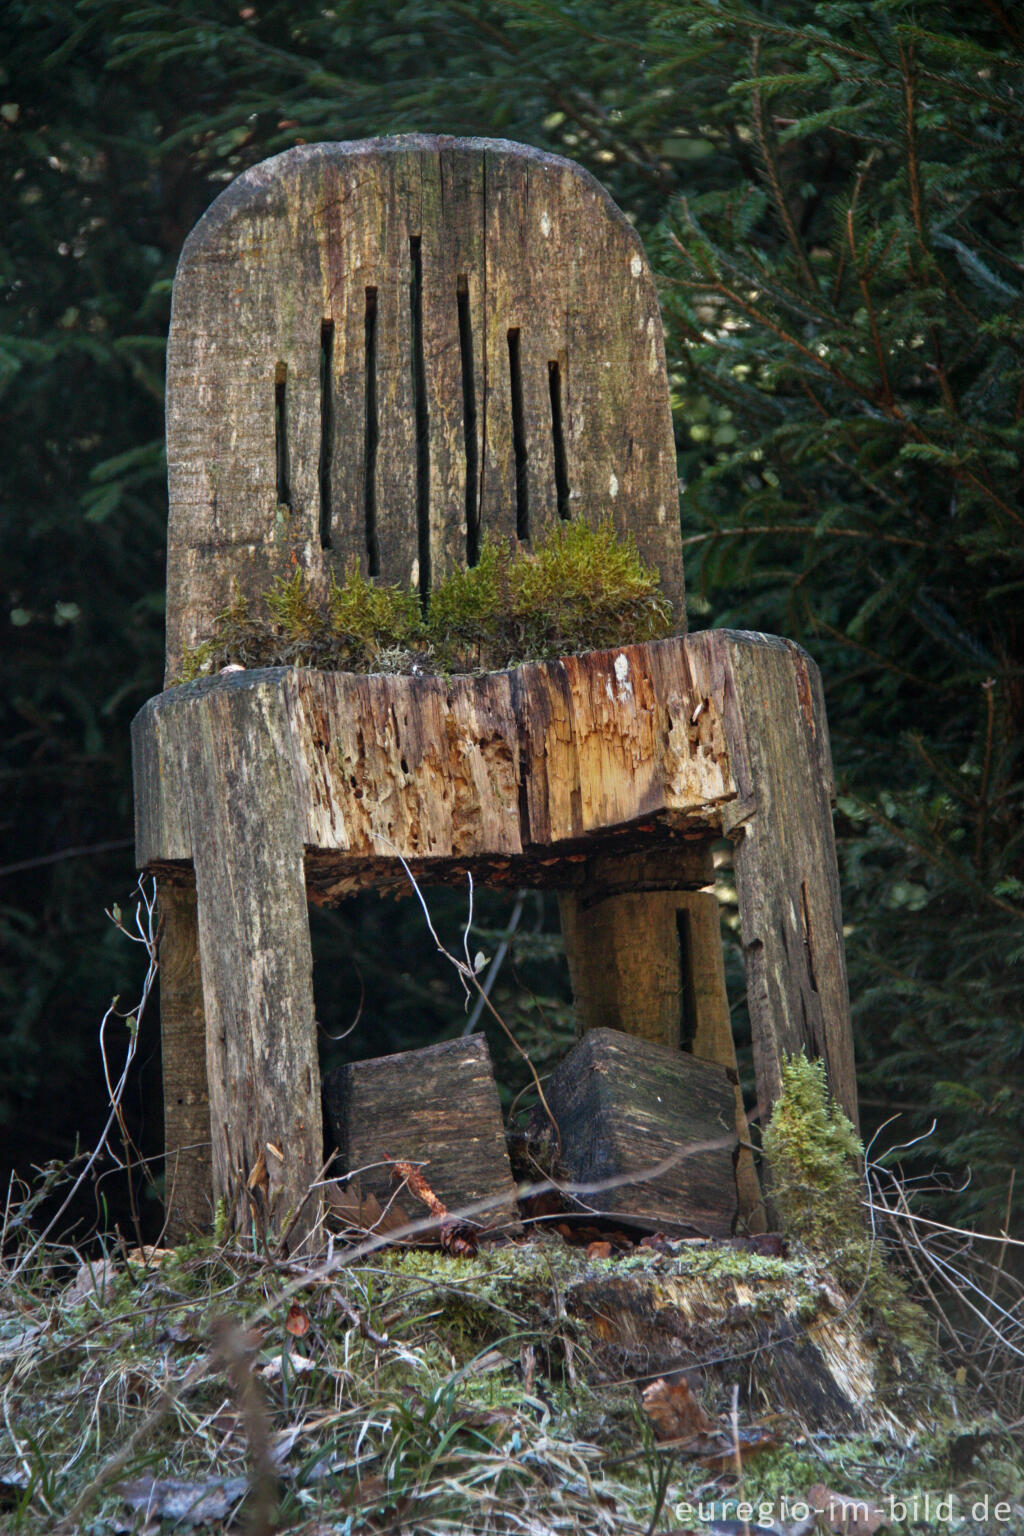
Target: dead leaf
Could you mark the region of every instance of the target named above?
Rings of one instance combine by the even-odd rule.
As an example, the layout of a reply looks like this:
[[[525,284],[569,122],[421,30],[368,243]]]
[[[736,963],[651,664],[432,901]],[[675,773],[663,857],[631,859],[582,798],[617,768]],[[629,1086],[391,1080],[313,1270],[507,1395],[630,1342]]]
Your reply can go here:
[[[589,1243],[585,1251],[587,1259],[606,1259],[611,1257],[613,1251],[611,1243],[606,1240],[596,1240]]]
[[[731,1433],[727,1434],[723,1431],[720,1435],[720,1444],[702,1451],[697,1458],[700,1464],[710,1470],[721,1472],[734,1470],[736,1461],[736,1444]],[[769,1431],[756,1425],[738,1430],[738,1439],[740,1458],[744,1462],[752,1456],[777,1447],[776,1437]]]
[[[121,1485],[118,1491],[123,1499],[131,1508],[144,1514],[147,1520],[161,1519],[187,1526],[206,1524],[226,1519],[248,1490],[248,1478],[240,1477],[193,1482],[177,1479],[156,1479],[147,1477]]]
[[[520,1354],[520,1366],[522,1374],[525,1395],[530,1396],[533,1391],[536,1362],[536,1353],[534,1345],[530,1344],[521,1347]]]
[[[106,1299],[118,1276],[118,1269],[111,1259],[103,1259],[95,1262],[82,1264],[78,1270],[75,1278],[66,1288],[63,1294],[63,1301],[66,1306],[76,1306],[94,1293],[101,1302]]]
[[[304,1337],[310,1326],[308,1315],[297,1303],[293,1303],[290,1308],[285,1321],[285,1327],[292,1336],[299,1338]]]
[[[819,1483],[808,1489],[807,1501],[825,1520],[828,1529],[839,1536],[870,1536],[887,1522],[888,1515],[869,1499],[840,1494]]]
[[[684,1377],[670,1383],[664,1378],[658,1378],[644,1389],[642,1396],[643,1409],[653,1424],[655,1438],[660,1441],[690,1438],[696,1435],[712,1432],[716,1427],[692,1392]]]
[[[444,1221],[449,1215],[447,1208],[430,1186],[420,1168],[408,1162],[394,1161],[392,1175],[397,1180],[404,1182],[415,1197],[423,1202],[434,1216],[439,1220]]]
[[[141,1267],[146,1269],[159,1267],[166,1258],[174,1256],[175,1250],[147,1245],[142,1247],[136,1247],[128,1252],[126,1261],[129,1266]]]
[[[327,1186],[327,1201],[331,1214],[340,1226],[353,1228],[361,1232],[387,1233],[407,1226],[410,1219],[403,1206],[396,1201],[390,1201],[386,1209],[382,1208],[376,1197],[371,1193],[363,1198],[360,1193],[360,1186],[356,1180],[351,1187],[345,1188],[339,1182]]]
[[[284,1374],[299,1375],[314,1371],[315,1363],[311,1358],[289,1352],[286,1365],[282,1355],[275,1356],[255,1373],[267,1382],[279,1380]]]
[[[761,1234],[751,1234],[742,1239],[735,1239],[733,1245],[751,1253],[767,1257],[775,1257],[786,1258],[788,1254],[788,1244],[782,1234],[769,1232]]]
[[[442,1251],[456,1257],[474,1257],[478,1250],[477,1230],[466,1222],[445,1221],[441,1223],[440,1238]]]
[[[266,1192],[269,1186],[265,1153],[261,1150],[256,1163],[250,1173],[247,1182],[248,1191],[252,1192],[259,1188]]]

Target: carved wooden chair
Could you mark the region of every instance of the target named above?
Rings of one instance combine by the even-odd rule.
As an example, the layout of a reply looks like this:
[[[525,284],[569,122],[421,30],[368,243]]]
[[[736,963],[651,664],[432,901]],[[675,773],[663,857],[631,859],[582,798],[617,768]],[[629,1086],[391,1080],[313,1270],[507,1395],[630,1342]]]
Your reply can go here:
[[[557,888],[580,1026],[613,1025],[735,1067],[712,881],[710,842],[723,833],[733,839],[759,1100],[766,1111],[778,1093],[783,1057],[802,1048],[825,1060],[834,1094],[857,1117],[833,833],[829,745],[818,670],[794,643],[753,634],[711,631],[482,677],[360,676],[280,668],[240,672],[171,688],[149,702],[134,723],[138,866],[159,876],[168,1193],[173,1226],[209,1220],[212,1194],[243,1224],[255,1190],[272,1228],[300,1238],[316,1214],[306,1192],[321,1168],[322,1134],[307,902],[404,882],[400,854],[420,879]],[[177,273],[168,353],[167,430],[169,493],[167,682],[237,589],[254,599],[297,563],[319,588],[355,554],[369,574],[429,591],[454,566],[475,560],[485,535],[528,543],[561,518],[613,519],[657,568],[683,624],[683,587],[675,457],[658,301],[639,238],[599,185],[572,163],[506,142],[416,137],[298,148],[247,171],[217,199],[187,241]]]

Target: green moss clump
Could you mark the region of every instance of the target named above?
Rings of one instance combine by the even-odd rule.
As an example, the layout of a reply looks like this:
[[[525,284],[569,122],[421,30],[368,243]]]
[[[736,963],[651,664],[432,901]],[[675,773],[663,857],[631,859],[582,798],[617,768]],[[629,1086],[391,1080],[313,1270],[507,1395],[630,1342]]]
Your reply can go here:
[[[658,588],[658,572],[642,560],[631,538],[619,539],[609,520],[594,528],[582,521],[559,525],[537,544],[533,553],[505,549],[485,541],[476,567],[454,572],[432,593],[426,620],[413,590],[370,581],[352,560],[340,584],[332,576],[325,602],[318,599],[299,568],[290,578],[278,578],[256,613],[240,592],[217,617],[214,635],[186,653],[178,682],[187,682],[234,662],[247,668],[286,665],[355,672],[469,671],[502,669],[533,660],[651,640],[672,632],[672,606]]]
[[[828,1094],[823,1061],[810,1061],[802,1055],[792,1057],[782,1066],[782,1091],[764,1135],[764,1150],[773,1174],[772,1196],[789,1236],[827,1257],[833,1266],[848,1249],[862,1247],[865,1241],[858,1168],[863,1149],[853,1125]]]
[[[538,543],[532,555],[520,550],[513,553],[485,541],[477,566],[453,573],[430,599],[429,632],[438,657],[449,671],[493,669],[585,651],[647,641],[671,632],[671,606],[658,587],[658,572],[644,563],[632,539],[619,539],[608,519],[595,528],[582,521],[561,524]]]
[[[822,1260],[843,1287],[855,1297],[870,1320],[890,1335],[890,1347],[901,1347],[918,1362],[933,1349],[927,1315],[909,1297],[901,1280],[886,1267],[881,1247],[868,1230],[861,1204],[861,1176],[857,1164],[863,1157],[863,1147],[852,1123],[828,1093],[824,1062],[793,1056],[782,1066],[782,1091],[764,1135],[764,1151],[772,1172],[772,1197],[788,1235]]]
[[[214,636],[185,654],[178,682],[187,682],[234,662],[248,668],[286,665],[346,671],[402,670],[394,663],[414,654],[425,641],[418,599],[412,591],[374,583],[362,575],[353,560],[339,584],[332,574],[325,604],[318,601],[300,568],[289,578],[279,577],[262,599],[264,613],[254,613],[247,599],[237,591],[231,603],[217,616]]]

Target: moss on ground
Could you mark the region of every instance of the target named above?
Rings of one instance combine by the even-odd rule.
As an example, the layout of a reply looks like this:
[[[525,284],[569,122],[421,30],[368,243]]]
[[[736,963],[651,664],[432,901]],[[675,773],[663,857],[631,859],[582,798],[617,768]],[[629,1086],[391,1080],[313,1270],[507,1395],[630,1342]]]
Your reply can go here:
[[[77,1258],[58,1254],[27,1283],[10,1281],[0,1297],[0,1375],[5,1413],[0,1466],[3,1530],[43,1536],[83,1500],[74,1530],[92,1533],[146,1528],[124,1498],[151,1478],[175,1478],[197,1492],[232,1478],[236,1503],[252,1471],[253,1430],[241,1409],[240,1378],[210,1350],[225,1317],[235,1319],[264,1408],[277,1481],[277,1530],[323,1536],[403,1527],[420,1532],[549,1529],[590,1532],[601,1526],[641,1536],[650,1524],[661,1475],[666,1477],[665,1527],[684,1502],[736,1500],[733,1468],[710,1469],[677,1447],[656,1445],[640,1402],[641,1379],[611,1379],[595,1366],[595,1318],[570,1303],[596,1286],[651,1284],[655,1308],[691,1287],[705,1299],[718,1286],[725,1306],[748,1292],[798,1298],[821,1293],[822,1267],[810,1253],[783,1259],[689,1243],[600,1260],[551,1237],[484,1249],[474,1258],[456,1258],[431,1250],[384,1250],[321,1273],[270,1264],[236,1246],[197,1241],[148,1266],[117,1258],[105,1290],[71,1301]],[[744,1466],[746,1496],[762,1503],[802,1497],[815,1481],[878,1500],[888,1491],[951,1487],[951,1428],[936,1421],[931,1436],[814,1434],[793,1415],[762,1416],[776,1443]],[[1021,1491],[1008,1443],[991,1438],[988,1454],[1009,1497]],[[709,1375],[703,1390],[705,1408],[728,1433],[729,1392]]]

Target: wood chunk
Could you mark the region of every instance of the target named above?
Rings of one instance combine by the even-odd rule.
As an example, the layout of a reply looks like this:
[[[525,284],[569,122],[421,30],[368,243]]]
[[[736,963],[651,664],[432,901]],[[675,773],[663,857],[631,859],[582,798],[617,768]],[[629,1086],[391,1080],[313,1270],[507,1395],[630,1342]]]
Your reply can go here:
[[[560,1129],[562,1160],[574,1183],[591,1184],[635,1174],[627,1183],[576,1197],[582,1209],[617,1216],[643,1228],[681,1235],[725,1236],[731,1231],[738,1203],[733,1164],[736,1141],[734,1089],[723,1067],[613,1029],[591,1029],[559,1066],[545,1086],[545,1096]],[[535,1112],[531,1128],[542,1135],[546,1119],[541,1110]],[[679,1160],[659,1172],[647,1172],[678,1152]],[[687,1147],[702,1147],[687,1155]]]
[[[348,1064],[325,1075],[323,1092],[330,1137],[339,1152],[343,1171],[358,1174],[364,1196],[373,1194],[384,1208],[399,1189],[390,1172],[393,1162],[423,1163],[422,1171],[431,1189],[453,1217],[478,1200],[495,1199],[496,1205],[470,1218],[484,1228],[518,1228],[516,1193],[507,1152],[499,1100],[486,1040],[479,1034],[416,1050]],[[411,1195],[403,1194],[401,1199],[415,1220],[429,1213]]]
[[[559,895],[563,936],[572,984],[578,1035],[594,1028],[618,1029],[653,1043],[691,1051],[694,1057],[725,1067],[733,1087],[736,1129],[740,1141],[748,1141],[745,1107],[739,1077],[725,980],[718,901],[713,892],[654,889],[661,867],[670,875],[673,862],[655,854],[622,859],[620,868],[634,889],[620,889],[621,874],[612,861],[604,863],[605,881],[597,873],[580,894]],[[764,1214],[759,1183],[751,1151],[742,1146],[737,1149],[736,1172],[740,1215],[748,1231],[764,1230]]]

